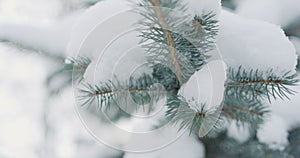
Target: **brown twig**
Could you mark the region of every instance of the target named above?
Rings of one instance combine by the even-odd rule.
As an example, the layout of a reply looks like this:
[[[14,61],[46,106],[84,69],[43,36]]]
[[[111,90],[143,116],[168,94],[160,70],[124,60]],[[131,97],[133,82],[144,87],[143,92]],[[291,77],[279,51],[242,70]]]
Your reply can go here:
[[[159,0],[150,0],[151,4],[154,6],[154,10],[157,17],[160,23],[160,24],[164,31],[166,35],[166,39],[168,44],[170,47],[170,51],[172,58],[173,64],[175,68],[176,75],[180,83],[182,83],[181,72],[181,70],[178,62],[178,58],[172,36],[170,30],[170,29],[165,18],[163,13],[160,7],[159,8],[160,4]]]
[[[155,89],[122,89],[118,90],[111,90],[103,92],[97,92],[89,94],[89,96],[95,97],[96,96],[104,95],[109,94],[124,93],[133,93],[148,92],[153,92],[164,93],[168,93],[176,91],[177,90],[171,90]]]
[[[268,85],[273,84],[283,84],[283,81],[281,80],[259,80],[255,81],[243,81],[235,83],[229,83],[225,85],[230,88],[233,87],[237,87],[245,85],[260,84],[264,84]]]

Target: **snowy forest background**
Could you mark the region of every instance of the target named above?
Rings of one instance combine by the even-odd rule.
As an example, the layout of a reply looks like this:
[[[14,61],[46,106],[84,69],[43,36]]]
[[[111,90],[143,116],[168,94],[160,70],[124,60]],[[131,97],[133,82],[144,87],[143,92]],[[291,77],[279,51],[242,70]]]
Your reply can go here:
[[[22,157],[37,158],[81,158],[85,157],[94,158],[113,158],[122,157],[125,153],[110,148],[96,141],[86,130],[80,121],[74,107],[74,98],[71,83],[71,72],[62,71],[66,57],[70,56],[65,49],[70,37],[70,32],[67,31],[77,18],[92,6],[102,3],[98,0],[0,0],[0,121],[0,158],[18,158]],[[231,11],[243,17],[266,21],[280,26],[293,44],[298,54],[300,54],[300,0],[224,0],[222,4],[224,10]],[[297,140],[289,140],[289,133],[300,131],[300,97],[298,94],[291,96],[291,100],[280,100],[273,102],[271,107],[272,115],[269,120],[265,122],[264,127],[258,131],[258,139],[269,148],[278,151],[283,150],[290,144],[296,142],[296,149],[292,152],[299,151],[293,157],[300,157],[299,136]],[[233,126],[228,129],[227,136],[242,143],[248,140],[248,133]],[[282,59],[274,57],[274,61],[279,63],[284,61],[284,55]],[[271,54],[261,55],[261,58],[273,58]],[[184,146],[195,142],[182,140]],[[199,146],[199,151],[205,153],[203,147]],[[296,86],[295,90],[300,91],[300,87]],[[247,34],[240,34],[247,39]],[[188,157],[193,157],[192,151]]]

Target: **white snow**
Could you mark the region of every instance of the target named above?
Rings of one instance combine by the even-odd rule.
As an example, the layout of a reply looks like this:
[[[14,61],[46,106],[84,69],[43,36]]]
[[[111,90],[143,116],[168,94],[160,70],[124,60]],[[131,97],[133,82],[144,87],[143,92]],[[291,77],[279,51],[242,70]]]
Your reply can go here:
[[[238,126],[237,122],[235,121],[231,121],[228,127],[227,128],[227,133],[228,137],[234,138],[236,140],[240,143],[244,143],[245,142],[250,138],[251,134],[249,130],[249,125],[246,124]]]
[[[59,0],[54,0],[50,1],[44,0],[31,0],[27,1],[9,0],[0,1],[0,40],[11,41],[17,44],[34,49],[38,51],[44,51],[55,54],[64,54],[66,45],[69,40],[70,29],[74,22],[74,18],[79,13],[76,13],[69,15],[64,18],[60,15],[63,9],[62,2]]]
[[[114,16],[119,15],[131,9],[131,5],[127,1],[121,0],[105,0],[107,1],[100,2],[86,10],[79,18],[76,24],[72,28],[72,34],[70,42],[67,47],[67,52],[68,56],[73,56],[78,55],[79,51],[81,51],[83,42],[87,43],[87,38],[90,34],[90,33],[96,29],[101,27],[101,24],[107,21],[109,22]],[[91,58],[95,57],[95,47],[100,44],[106,44],[108,43],[98,40],[112,40],[112,36],[105,36],[94,41],[88,41],[89,45],[84,48],[86,52],[84,55]],[[116,27],[115,25],[123,26],[121,22],[127,22],[122,20],[129,20],[127,19],[117,19],[121,21],[116,22],[116,19],[113,21],[117,23],[112,24],[113,26],[102,28],[102,30],[98,31],[98,38],[99,38],[99,34],[104,34],[107,32],[116,35],[112,33],[122,33],[120,32],[114,32],[111,27]],[[97,33],[93,32],[93,34],[97,34]]]
[[[140,16],[132,12],[132,5],[128,1],[120,0],[110,0],[101,2],[92,7],[87,10],[79,17],[77,22],[72,29],[70,41],[67,47],[67,52],[68,56],[85,56],[91,58],[92,62],[85,74],[85,80],[91,83],[105,82],[113,79],[115,74],[117,74],[118,79],[123,81],[126,80],[143,66],[146,62],[145,54],[139,43],[141,39],[137,37],[138,33],[134,26],[140,18]]]
[[[206,111],[207,110],[215,113],[214,118],[213,116],[204,121],[199,130],[199,136],[202,137],[206,135],[210,130],[212,130],[215,124],[219,117],[221,111],[214,111],[220,109],[221,103],[223,100],[223,96],[225,88],[224,84],[226,80],[226,64],[221,60],[214,60],[206,64],[202,69],[197,72],[189,79],[187,83],[183,85],[179,91],[179,94],[184,97],[184,99],[188,102],[190,107],[196,111],[200,110],[203,103]]]
[[[272,149],[283,150],[288,143],[288,131],[287,122],[280,117],[274,114],[269,118],[265,120],[264,125],[263,123],[257,133],[257,136],[260,142],[265,143]]]
[[[295,20],[300,17],[299,7],[300,5],[300,0],[245,0],[240,3],[239,4],[237,8],[237,14],[247,17],[252,18],[258,19],[270,22],[281,26],[284,27],[290,24]]]
[[[70,40],[70,36],[72,35],[72,37],[81,32],[87,30],[77,30],[73,32],[72,31],[73,26],[77,23],[77,20],[81,15],[83,11],[81,5],[84,3],[96,2],[100,0],[50,0],[52,1],[44,0],[30,0],[26,1],[12,0],[4,0],[0,2],[0,40],[10,41],[35,50],[40,51],[44,51],[52,54],[57,55],[67,56],[67,46]],[[65,8],[71,7],[72,12],[66,15],[65,14]],[[104,14],[105,10],[102,9],[100,9]],[[84,23],[87,21],[78,21]],[[74,7],[79,5],[79,8]],[[73,56],[76,53],[72,53]],[[90,25],[89,23],[85,25]],[[99,14],[100,16],[103,14]]]
[[[56,55],[59,54],[64,54],[66,45],[69,40],[70,28],[74,22],[74,18],[77,13],[69,15],[65,18],[60,17],[60,13],[62,10],[62,5],[60,0],[55,0],[51,1],[45,0],[31,0],[27,1],[11,0],[4,0],[0,2],[0,41],[10,41],[19,44],[28,48],[34,49],[38,51],[45,51]]]
[[[220,13],[221,9],[221,0],[183,0],[183,2],[187,4],[189,9],[190,14],[195,15],[195,14],[199,16],[203,14],[203,13],[207,13],[212,12],[216,14],[216,19]]]
[[[123,81],[128,80],[131,75],[137,77],[138,72],[143,69],[146,74],[148,69],[145,69],[146,57],[144,50],[138,45],[140,40],[137,36],[136,32],[129,32],[119,37],[115,40],[106,48],[97,48],[89,47],[90,42],[88,42],[86,46],[85,44],[82,52],[86,52],[84,48],[90,49],[88,48],[94,49],[94,59],[91,64],[88,68],[84,76],[85,80],[91,83],[107,82],[109,80],[114,80],[114,75],[117,75],[117,79]],[[86,55],[82,53],[81,55]]]
[[[261,143],[262,142],[268,144],[271,148],[276,149],[282,150],[287,144],[288,146],[288,131],[289,131],[300,126],[300,100],[299,95],[300,89],[300,85],[298,84],[297,86],[289,87],[298,92],[294,95],[289,95],[290,99],[282,100],[281,99],[273,100],[272,103],[266,103],[271,112],[270,114],[270,118],[267,119],[265,123],[261,125],[257,135]],[[299,72],[298,74],[298,79],[299,77]]]
[[[37,56],[32,55],[16,54],[19,50],[0,44],[0,70],[1,74],[0,85],[0,98],[1,102],[0,107],[0,153],[6,157],[22,157],[25,155],[32,157],[36,157],[36,153],[32,151],[32,148],[37,148],[43,137],[42,133],[40,131],[40,126],[39,121],[42,108],[41,104],[45,95],[45,91],[41,91],[43,82],[42,81],[46,75],[45,66],[39,59]],[[23,104],[28,103],[30,104]]]
[[[73,95],[71,87],[60,95],[54,98],[50,98],[47,94],[47,90],[44,83],[45,79],[53,65],[45,59],[40,57],[34,52],[17,49],[0,43],[0,70],[1,74],[0,85],[0,98],[1,102],[0,107],[0,157],[9,157],[13,158],[22,157],[29,157],[34,158],[43,157],[48,158],[52,157],[59,158],[81,158],[85,156],[95,157],[100,155],[107,157],[115,157],[121,153],[102,144],[97,143],[86,131],[82,125],[74,109]],[[47,111],[47,122],[49,126],[47,139],[45,136],[45,130],[44,114],[45,106],[50,107]]]
[[[83,12],[80,10],[57,20],[60,12],[62,12],[62,4],[69,5],[80,2],[70,0],[63,2],[57,0],[45,3],[44,1],[30,0],[40,7],[34,7],[28,6],[29,2],[23,3],[17,3],[14,1],[3,1],[1,7],[5,7],[3,10],[3,18],[0,17],[0,40],[7,40],[41,51],[46,51],[55,54],[68,54],[65,56],[73,56],[77,55],[82,46],[81,44],[85,41],[88,34],[103,22],[108,21],[114,16],[132,8],[133,5],[124,0],[108,0],[100,2]],[[217,15],[220,11],[220,0],[212,1],[203,0],[199,1],[187,1],[193,13],[202,14],[203,11],[214,11]],[[84,54],[88,57],[93,57],[95,45],[99,44],[100,42],[95,41],[90,43],[90,46],[85,48],[86,53]],[[15,7],[20,8],[18,7],[24,8],[24,17],[22,17]],[[112,28],[108,27],[103,29],[109,32],[113,32]],[[121,21],[115,25],[121,25],[122,20],[128,20],[126,19],[121,19]],[[51,10],[43,8],[46,6],[50,9],[51,6]],[[34,14],[34,16],[31,14],[38,12],[39,14]],[[41,11],[44,14],[40,14]],[[8,19],[14,19],[13,21]],[[41,21],[42,19],[46,21]]]
[[[32,24],[36,25],[47,24],[54,22],[57,17],[59,17],[59,15],[62,9],[61,1],[59,0],[28,0],[24,1],[16,0],[1,0],[0,3],[0,21],[22,24],[26,23],[27,24]]]
[[[237,68],[240,65],[246,68],[258,69],[261,70],[276,69],[276,72],[279,76],[282,72],[290,71],[295,72],[295,68],[297,61],[296,51],[293,45],[284,34],[282,30],[277,26],[262,21],[246,19],[223,10],[220,17],[221,27],[219,37],[217,42],[224,59],[228,66]],[[298,117],[299,113],[299,96],[295,95],[296,96],[291,96],[291,100],[285,100],[283,101],[279,99],[273,102],[270,106],[272,113],[272,118],[264,124],[262,125],[258,135],[260,141],[270,145],[272,148],[281,149],[287,144],[287,131],[299,123],[300,118]],[[290,87],[298,91],[299,91],[299,88],[295,87]],[[231,131],[229,135],[236,137]]]
[[[28,56],[12,53],[24,53],[24,50],[14,49],[0,43],[0,70],[1,74],[0,85],[0,98],[1,102],[0,109],[0,155],[6,157],[38,157],[44,141],[42,126],[42,108],[46,99],[46,92],[43,82],[51,65],[32,54]],[[50,52],[54,54],[72,56],[78,53],[87,34],[100,23],[110,19],[118,13],[130,8],[124,0],[107,0],[98,4],[84,12],[80,11],[56,21],[63,9],[60,1],[36,0],[25,1],[13,0],[0,0],[0,40],[8,40],[37,50]],[[220,13],[220,0],[185,0],[191,8],[191,13],[200,14],[204,11],[213,11],[220,15],[221,24],[220,33],[218,37],[218,45],[228,66],[235,67],[242,65],[246,68],[265,70],[272,68],[277,69],[278,74],[289,70],[294,71],[296,63],[296,56],[295,49],[279,27],[262,21],[246,19],[224,11]],[[92,157],[96,155],[100,155],[105,157],[118,155],[120,153],[101,144],[96,144],[94,140],[82,127],[72,106],[70,101],[73,97],[69,88],[57,101],[48,101],[51,106],[48,122],[53,126],[53,134],[50,141],[53,153],[45,152],[45,156],[53,155],[64,158],[69,157]],[[95,81],[107,80],[109,76],[100,74],[115,72],[126,78],[127,72],[142,65],[145,60],[143,55],[131,53],[140,47],[136,47],[138,39],[132,40],[135,33],[129,33],[125,35],[120,32],[123,36],[112,36],[120,38],[107,47],[106,52],[115,52],[114,56],[108,58],[107,62],[116,61],[111,63],[106,63],[95,58],[86,76],[90,78],[96,77]],[[287,144],[287,131],[299,125],[300,102],[299,95],[295,95],[288,101],[275,100],[270,106],[273,113],[269,121],[264,124],[257,135],[260,141],[269,144],[272,148],[281,149]],[[300,0],[243,0],[238,8],[238,13],[243,16],[265,20],[285,27],[293,20],[300,15],[298,11]],[[154,152],[141,154],[126,153],[125,158],[144,157],[182,157],[196,158],[204,157],[204,147],[196,137],[184,135],[177,141],[165,148]],[[195,74],[188,85],[195,90],[194,82],[200,81],[208,84],[199,86],[199,95],[205,98],[200,102],[210,102],[210,95],[216,91],[223,92],[224,78],[217,77],[218,81],[210,80],[207,68]],[[98,52],[97,45],[104,41],[95,41],[80,51],[89,57],[95,57]],[[246,140],[247,136],[246,131],[242,132],[231,126],[228,134],[242,142]],[[205,94],[201,90],[209,87],[214,81],[218,86]],[[217,105],[222,97],[219,93],[217,99],[212,100],[211,105]],[[103,69],[103,65],[107,66],[101,73],[93,74],[96,67]],[[195,97],[199,99],[198,94],[185,93],[188,98]],[[132,56],[117,54],[128,49]],[[291,38],[297,49],[299,39]],[[108,27],[104,29],[109,33],[112,29]],[[137,58],[133,61],[133,55],[141,55]],[[87,144],[75,142],[81,139]],[[300,92],[300,85],[295,89]],[[110,138],[115,137],[111,133]],[[113,63],[117,63],[115,68]]]
[[[293,45],[285,35],[283,31],[278,26],[268,23],[262,21],[246,19],[232,13],[223,10],[220,16],[220,31],[217,40],[217,44],[224,59],[228,66],[228,67],[232,67],[237,68],[241,65],[247,69],[258,69],[262,71],[266,71],[270,69],[274,69],[279,76],[282,72],[290,71],[295,72],[295,68],[297,63],[297,58],[296,51]]]
[[[39,51],[44,51],[50,53],[54,55],[65,55],[65,48],[69,40],[70,33],[69,29],[72,25],[73,21],[65,21],[61,23],[55,23],[55,25],[34,26],[29,24],[0,23],[0,40],[5,41],[11,41],[17,44]]]
[[[73,93],[73,89],[70,87],[61,95],[56,97],[49,100],[50,106],[48,117],[48,121],[51,126],[51,130],[54,132],[51,138],[53,142],[53,154],[60,158],[80,158],[89,156],[90,157],[95,157],[99,156],[108,157],[117,157],[121,152],[110,147],[96,141],[94,137],[85,129],[79,118],[78,114],[75,110],[75,106]],[[109,130],[105,128],[103,122],[98,122],[99,118],[95,118],[95,115],[90,114],[90,120],[94,123],[94,127],[102,129],[102,131]],[[107,133],[106,137],[115,137],[115,135],[111,133]],[[52,155],[49,153],[45,153],[45,156]],[[113,139],[116,141],[117,139]]]
[[[286,122],[288,129],[291,129],[300,125],[300,99],[299,95],[300,89],[300,85],[298,84],[297,86],[289,87],[291,88],[297,92],[295,95],[289,95],[290,99],[282,100],[280,99],[273,101],[272,102],[269,106],[273,114],[278,116],[280,117]],[[299,77],[299,72],[298,75]]]
[[[191,105],[192,106],[198,106],[202,103],[207,105],[207,107],[213,107],[221,105],[221,103],[223,99],[223,93],[225,88],[224,85],[226,78],[226,65],[223,61],[219,60],[215,60],[210,62],[192,76],[186,84],[182,86],[179,92],[179,94],[183,96]]]
[[[197,137],[192,135],[190,137],[189,135],[185,133],[185,134],[181,136],[178,140],[173,143],[162,149],[150,152],[142,153],[126,153],[123,158],[141,158],[139,157],[148,158],[163,158],[167,157],[178,158],[188,157],[186,158],[204,158],[205,156],[205,150],[203,145],[198,139],[197,141]]]
[[[0,70],[1,74],[0,83],[0,157],[11,158],[24,157],[39,158],[37,157],[50,158],[71,158],[94,157],[100,156],[109,157],[115,157],[119,155],[120,151],[113,150],[102,144],[97,143],[85,130],[79,120],[77,115],[74,111],[73,102],[73,95],[71,87],[55,99],[48,96],[45,84],[46,76],[53,71],[56,66],[38,55],[39,52],[16,48],[4,43],[0,43]],[[57,0],[50,1],[46,0],[29,0],[25,1],[13,0],[0,0],[0,31],[1,39],[9,40],[27,47],[60,55],[64,55],[66,45],[68,38],[68,31],[70,29],[73,16],[71,15],[65,20],[55,22],[61,6],[56,5]],[[46,115],[48,119],[44,121],[44,116],[43,111],[48,104],[49,108]],[[45,122],[49,125],[49,129],[46,129]],[[48,130],[47,137],[45,131]]]
[[[291,35],[290,40],[294,45],[298,55],[300,55],[300,38],[292,36]]]

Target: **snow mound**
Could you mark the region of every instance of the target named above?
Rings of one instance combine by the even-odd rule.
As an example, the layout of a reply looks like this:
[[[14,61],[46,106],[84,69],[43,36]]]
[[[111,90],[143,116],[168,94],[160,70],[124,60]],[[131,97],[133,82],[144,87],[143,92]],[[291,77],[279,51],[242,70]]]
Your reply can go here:
[[[89,34],[98,26],[102,23],[108,20],[116,15],[131,9],[131,6],[130,6],[128,1],[122,0],[108,0],[106,1],[100,2],[86,10],[78,19],[77,23],[73,26],[72,31],[71,39],[67,47],[67,52],[68,56],[76,56],[81,48],[82,44],[86,39]],[[91,42],[89,47],[84,49],[88,53],[85,53],[86,56],[92,59],[95,55],[93,49],[102,41],[94,41],[96,42]],[[111,30],[108,26],[108,28],[103,28],[102,33],[107,32],[111,32]]]
[[[225,61],[228,65],[228,67],[232,67],[236,68],[242,65],[245,69],[258,69],[262,71],[266,71],[272,69],[279,75],[285,72],[290,71],[295,72],[295,68],[297,63],[297,58],[296,51],[293,45],[285,35],[282,29],[275,25],[261,21],[255,20],[246,19],[234,14],[227,11],[222,11],[220,17],[220,29],[219,34],[217,38],[217,44]]]
[[[237,8],[237,14],[247,17],[252,18],[258,19],[266,21],[285,27],[297,18],[299,18],[300,16],[299,8],[300,4],[300,0],[245,0],[240,3],[239,4]]]
[[[187,83],[180,88],[179,94],[183,96],[190,104],[194,104],[191,106],[198,106],[202,103],[207,105],[210,107],[220,106],[223,99],[223,93],[225,88],[224,85],[226,78],[226,66],[224,62],[220,60],[217,60],[215,61],[210,62],[206,65],[200,70],[193,75],[191,77]]]

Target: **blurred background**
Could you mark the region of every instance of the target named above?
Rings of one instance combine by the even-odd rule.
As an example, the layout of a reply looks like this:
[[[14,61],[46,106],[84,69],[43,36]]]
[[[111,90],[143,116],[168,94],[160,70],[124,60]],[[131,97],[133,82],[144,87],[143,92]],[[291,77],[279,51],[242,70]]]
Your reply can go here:
[[[65,53],[58,51],[49,52],[34,48],[22,46],[16,43],[3,40],[0,43],[0,142],[0,158],[19,158],[23,157],[34,158],[79,158],[88,157],[92,158],[101,157],[117,157],[121,154],[95,141],[91,135],[87,132],[79,119],[75,110],[73,93],[70,80],[70,76],[71,72],[63,72],[60,70],[64,67]],[[40,27],[54,25],[59,21],[69,15],[78,13],[95,4],[98,0],[0,0],[0,36],[8,30],[1,27],[3,23],[10,23],[15,25],[42,26]],[[105,156],[105,153],[112,153],[111,156]],[[16,37],[24,35],[16,33]]]
[[[40,46],[36,48],[24,45],[20,45],[23,39],[19,38],[19,42],[13,42],[3,39],[0,42],[0,154],[0,158],[18,158],[22,157],[35,158],[81,158],[85,157],[94,158],[113,158],[122,157],[122,152],[109,148],[104,145],[97,142],[85,129],[77,115],[74,105],[75,103],[71,83],[71,71],[65,71],[64,67],[65,59],[68,55],[55,45],[45,46],[44,43],[59,42],[63,44],[68,39],[56,39],[59,41],[52,41],[46,36],[35,42]],[[54,26],[54,29],[58,29],[66,23],[72,23],[72,16],[76,17],[76,15],[81,13],[88,8],[96,4],[100,0],[0,0],[0,37],[5,37],[5,33],[12,27],[1,25],[5,23],[18,24],[18,26],[27,26],[17,32],[16,31],[14,36],[31,36],[29,26],[38,26],[43,27]],[[256,3],[259,1],[239,0],[223,0],[223,7],[234,12],[253,18],[261,19],[282,26],[286,33],[290,38],[299,52],[300,50],[300,12],[290,12],[294,18],[289,18],[291,15],[282,14],[290,7],[293,6],[299,7],[299,1],[290,0],[289,5],[283,6],[283,10],[270,6],[266,6],[262,3],[256,7],[264,7],[263,12],[256,12],[255,4],[249,6],[255,6],[252,14],[244,11],[248,3]],[[268,14],[269,10],[274,11],[279,10],[277,18]],[[70,20],[62,20],[66,18]]]

